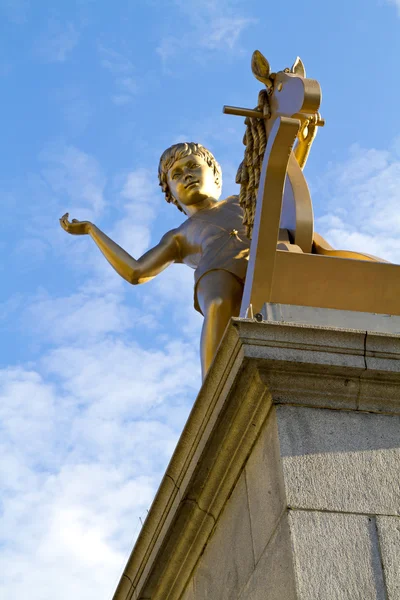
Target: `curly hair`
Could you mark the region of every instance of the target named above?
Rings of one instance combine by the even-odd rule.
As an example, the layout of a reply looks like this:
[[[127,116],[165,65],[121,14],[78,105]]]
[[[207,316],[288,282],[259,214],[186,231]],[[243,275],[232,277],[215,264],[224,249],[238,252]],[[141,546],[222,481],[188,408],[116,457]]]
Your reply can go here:
[[[175,205],[180,211],[184,212],[177,200],[172,195],[169,188],[167,180],[168,172],[175,162],[191,154],[201,156],[205,161],[214,171],[215,179],[217,185],[221,190],[222,184],[222,172],[219,164],[210,151],[200,144],[190,142],[174,144],[164,151],[160,159],[158,171],[159,183],[165,195],[166,201]]]

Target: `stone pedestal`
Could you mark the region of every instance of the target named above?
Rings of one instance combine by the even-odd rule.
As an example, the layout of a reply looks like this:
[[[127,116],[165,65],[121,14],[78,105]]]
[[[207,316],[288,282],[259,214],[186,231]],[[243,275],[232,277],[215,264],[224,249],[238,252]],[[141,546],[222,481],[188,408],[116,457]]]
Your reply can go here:
[[[116,592],[113,600],[400,600],[400,336],[350,330],[237,320],[230,325],[213,365],[197,399]]]

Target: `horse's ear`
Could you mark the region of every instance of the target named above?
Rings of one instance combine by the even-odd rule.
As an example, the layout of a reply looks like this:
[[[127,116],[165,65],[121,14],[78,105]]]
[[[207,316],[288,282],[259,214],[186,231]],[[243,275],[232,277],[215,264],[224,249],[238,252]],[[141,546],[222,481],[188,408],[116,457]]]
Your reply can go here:
[[[300,57],[297,57],[291,69],[291,72],[304,78],[306,78],[306,74],[305,67]]]
[[[272,83],[269,78],[270,74],[270,66],[268,60],[257,50],[253,52],[251,63],[251,68],[254,75],[257,79],[263,83],[268,87],[271,87]]]

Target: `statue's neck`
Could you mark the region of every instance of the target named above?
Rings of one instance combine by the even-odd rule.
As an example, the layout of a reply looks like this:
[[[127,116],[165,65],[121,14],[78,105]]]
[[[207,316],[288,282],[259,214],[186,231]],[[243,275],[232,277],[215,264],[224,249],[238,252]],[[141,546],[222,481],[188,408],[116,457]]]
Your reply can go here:
[[[215,206],[219,201],[212,197],[207,197],[192,205],[186,206],[183,207],[185,214],[190,217],[203,210],[211,208]]]

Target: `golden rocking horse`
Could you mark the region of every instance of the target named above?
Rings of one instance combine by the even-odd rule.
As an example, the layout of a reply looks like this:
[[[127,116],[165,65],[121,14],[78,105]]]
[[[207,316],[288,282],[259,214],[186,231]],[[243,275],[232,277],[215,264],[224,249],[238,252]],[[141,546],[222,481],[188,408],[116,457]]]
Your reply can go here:
[[[315,233],[311,196],[302,170],[318,127],[324,124],[318,113],[321,100],[321,90],[318,81],[307,78],[302,61],[298,58],[291,69],[271,74],[269,63],[260,52],[255,51],[252,58],[252,72],[267,88],[260,92],[258,106],[255,110],[225,106],[224,113],[246,116],[245,158],[238,171],[237,182],[241,184],[240,200],[245,213],[245,220],[252,242],[241,310],[242,318],[246,315],[250,306],[256,314],[266,302],[386,314],[400,315],[400,267],[366,254],[333,249],[322,237]]]

